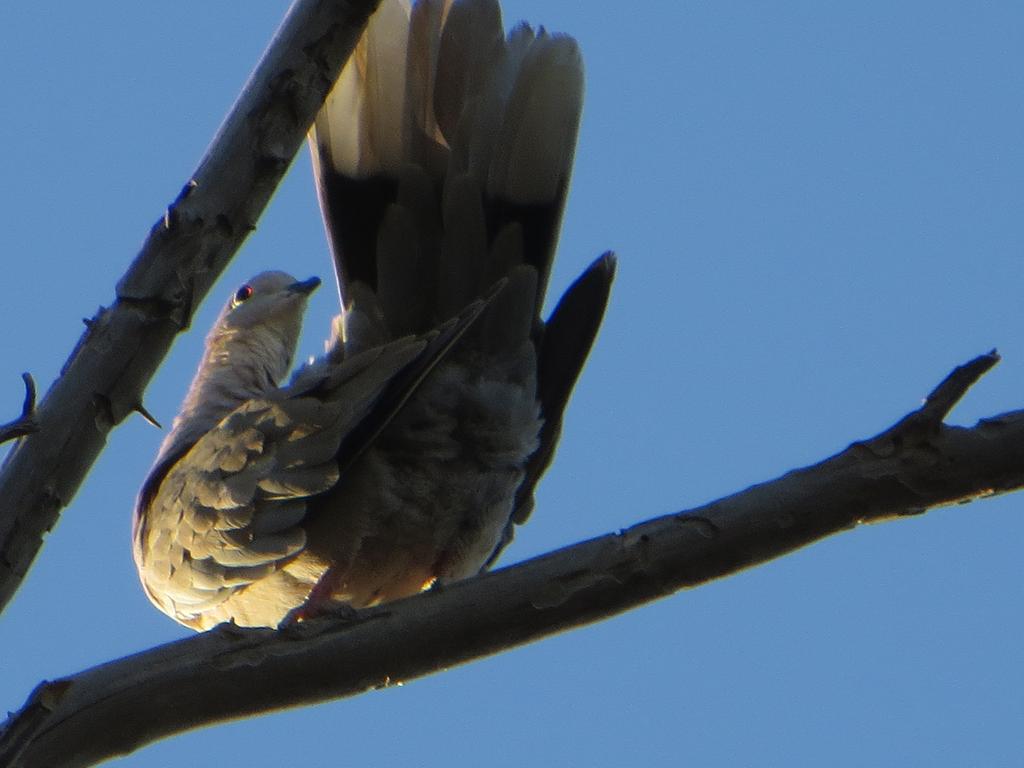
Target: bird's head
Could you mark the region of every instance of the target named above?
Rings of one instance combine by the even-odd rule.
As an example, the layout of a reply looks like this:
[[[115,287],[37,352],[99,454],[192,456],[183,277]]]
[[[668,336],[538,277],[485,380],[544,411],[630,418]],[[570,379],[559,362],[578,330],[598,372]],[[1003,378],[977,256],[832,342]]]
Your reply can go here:
[[[235,291],[222,312],[217,324],[223,331],[237,331],[260,326],[276,325],[281,327],[300,326],[308,297],[320,284],[320,279],[315,277],[299,282],[292,276],[282,271],[269,271],[258,274]]]
[[[320,285],[320,279],[315,277],[300,281],[285,272],[269,271],[257,275],[237,289],[226,304],[208,338],[208,351],[217,363],[236,364],[243,360],[258,364],[268,372],[274,380],[280,380],[288,371],[297,343],[309,295]]]

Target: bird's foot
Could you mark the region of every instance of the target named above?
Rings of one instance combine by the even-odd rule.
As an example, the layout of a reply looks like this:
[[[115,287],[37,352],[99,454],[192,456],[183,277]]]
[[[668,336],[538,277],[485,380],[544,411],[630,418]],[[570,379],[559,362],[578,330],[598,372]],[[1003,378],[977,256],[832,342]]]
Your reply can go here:
[[[281,621],[278,625],[278,629],[284,629],[294,627],[302,623],[317,619],[329,617],[354,622],[361,612],[349,604],[333,601],[327,601],[315,603],[308,601],[290,611]]]
[[[334,594],[341,585],[341,576],[334,568],[328,568],[312,588],[303,603],[290,611],[278,625],[279,629],[295,626],[300,623],[327,616],[343,617],[351,620],[358,612],[349,605],[332,599]]]

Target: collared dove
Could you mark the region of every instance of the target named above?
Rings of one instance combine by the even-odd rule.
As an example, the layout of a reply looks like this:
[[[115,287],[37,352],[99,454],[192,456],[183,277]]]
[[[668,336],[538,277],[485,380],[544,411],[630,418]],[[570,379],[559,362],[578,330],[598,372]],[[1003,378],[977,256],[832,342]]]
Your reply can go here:
[[[268,627],[339,604],[362,607],[416,593],[437,581],[465,578],[488,568],[532,509],[534,486],[554,455],[563,411],[601,321],[614,271],[613,257],[601,257],[569,288],[546,323],[539,317],[568,185],[582,100],[582,64],[575,40],[520,25],[505,37],[497,0],[415,3],[383,0],[309,134],[316,178],[343,307],[323,357],[301,368],[286,386],[308,296],[319,283],[272,271],[258,275],[233,294],[207,338],[205,354],[180,411],[139,494],[134,517],[133,553],[145,591],[158,608],[185,626],[203,630],[222,622]]]

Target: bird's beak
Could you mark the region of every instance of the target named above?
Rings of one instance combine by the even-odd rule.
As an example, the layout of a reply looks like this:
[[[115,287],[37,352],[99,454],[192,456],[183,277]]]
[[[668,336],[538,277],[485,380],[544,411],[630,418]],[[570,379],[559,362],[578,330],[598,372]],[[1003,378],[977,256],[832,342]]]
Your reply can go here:
[[[298,281],[292,284],[288,288],[289,292],[298,293],[305,295],[309,295],[321,284],[321,280],[317,277],[312,277],[304,281]]]

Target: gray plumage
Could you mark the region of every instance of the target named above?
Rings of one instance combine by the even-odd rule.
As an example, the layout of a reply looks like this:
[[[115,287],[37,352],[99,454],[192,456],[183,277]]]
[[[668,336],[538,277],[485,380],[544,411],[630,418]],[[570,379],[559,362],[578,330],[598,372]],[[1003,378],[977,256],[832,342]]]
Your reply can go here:
[[[161,610],[187,626],[203,630],[223,621],[274,627],[293,610],[337,601],[359,607],[411,594],[441,579],[464,579],[491,564],[532,509],[534,485],[552,458],[566,403],[600,323],[615,265],[610,255],[600,258],[571,286],[546,324],[539,318],[568,184],[582,99],[582,66],[574,40],[519,25],[505,38],[497,1],[404,2],[384,0],[311,130],[311,150],[343,308],[322,358],[301,369],[286,386],[307,297],[319,281],[299,282],[283,272],[263,273],[238,290],[211,330],[202,363],[135,506],[134,553],[145,591]]]

